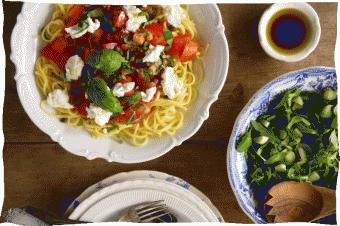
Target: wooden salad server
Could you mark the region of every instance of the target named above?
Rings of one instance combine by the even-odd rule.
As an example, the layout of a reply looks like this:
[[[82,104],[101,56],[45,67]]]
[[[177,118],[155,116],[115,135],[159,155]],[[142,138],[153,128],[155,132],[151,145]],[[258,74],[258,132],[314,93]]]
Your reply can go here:
[[[317,186],[306,183],[291,181],[287,181],[274,185],[268,192],[264,208],[268,222],[280,223],[285,222],[311,222],[323,218],[336,212],[336,191],[332,189]]]

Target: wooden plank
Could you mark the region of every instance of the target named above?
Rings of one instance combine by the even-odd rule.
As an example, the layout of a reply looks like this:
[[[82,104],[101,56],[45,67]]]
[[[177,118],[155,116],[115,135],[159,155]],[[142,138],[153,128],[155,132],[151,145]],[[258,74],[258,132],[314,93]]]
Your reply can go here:
[[[250,221],[239,207],[230,186],[227,178],[226,161],[226,148],[222,145],[213,145],[189,144],[178,147],[163,157],[156,160],[140,164],[127,165],[111,163],[101,160],[89,161],[82,157],[75,156],[64,151],[59,145],[53,144],[6,144],[4,148],[5,198],[3,209],[28,205],[34,206],[58,213],[63,210],[65,201],[80,194],[84,189],[100,180],[117,173],[135,170],[155,170],[168,173],[179,177],[187,181],[207,195],[220,211],[227,222],[250,223]]]
[[[210,110],[210,116],[196,135],[190,139],[197,140],[224,140],[228,139],[230,134],[236,117],[242,108],[253,94],[261,87],[269,81],[283,73],[317,65],[334,66],[334,52],[336,36],[336,17],[337,3],[313,3],[312,5],[318,13],[320,18],[322,33],[320,42],[316,50],[306,59],[297,63],[286,63],[275,60],[267,56],[261,48],[257,40],[256,33],[256,23],[262,13],[268,6],[264,4],[227,4],[219,5],[222,14],[230,49],[230,56],[229,71],[227,81],[221,93],[217,102],[213,104]],[[7,142],[51,142],[50,138],[43,133],[31,122],[22,108],[16,93],[15,82],[13,78],[14,74],[14,66],[10,61],[8,56],[10,52],[9,42],[11,31],[15,23],[16,13],[19,12],[19,3],[9,3],[5,2],[5,12],[12,12],[5,14],[4,42],[7,55],[6,82],[6,92],[4,114],[4,127],[5,137]],[[206,76],[212,76],[207,73]]]
[[[229,46],[230,54],[229,70],[227,80],[217,102],[213,104],[210,110],[210,116],[198,132],[191,138],[197,140],[225,140],[229,138],[235,120],[238,114],[254,93],[264,85],[281,74],[296,70],[319,65],[334,67],[334,53],[336,37],[336,27],[337,3],[314,3],[312,5],[317,12],[320,18],[322,33],[318,47],[309,57],[302,61],[295,63],[287,63],[275,60],[266,55],[257,40],[256,33],[256,24],[263,11],[269,6],[261,4],[256,5],[252,4],[221,4],[219,5],[226,30],[225,31]]]
[[[306,59],[297,63],[286,63],[277,61],[268,57],[263,51],[257,41],[254,25],[259,17],[268,5],[258,4],[227,4],[219,5],[223,17],[230,50],[230,65],[227,82],[224,87],[217,102],[211,107],[210,116],[198,133],[187,144],[176,148],[166,155],[156,160],[141,164],[127,165],[107,163],[103,160],[89,161],[83,158],[69,154],[58,145],[51,142],[50,138],[35,127],[21,107],[16,91],[15,82],[13,78],[15,71],[14,66],[9,60],[10,48],[10,36],[16,20],[16,16],[19,11],[22,3],[4,2],[5,19],[4,26],[4,42],[6,54],[6,86],[4,116],[4,130],[6,142],[4,149],[5,181],[5,201],[3,209],[31,205],[60,213],[66,200],[77,195],[88,186],[106,177],[119,172],[141,169],[157,170],[165,172],[181,177],[197,187],[212,200],[228,222],[250,223],[249,219],[240,209],[228,183],[225,162],[226,149],[225,145],[207,144],[202,144],[202,141],[226,141],[229,137],[236,116],[251,96],[262,86],[279,75],[290,71],[317,65],[334,66],[334,51],[336,35],[336,3],[312,3],[319,15],[322,29],[321,40],[316,50]]]

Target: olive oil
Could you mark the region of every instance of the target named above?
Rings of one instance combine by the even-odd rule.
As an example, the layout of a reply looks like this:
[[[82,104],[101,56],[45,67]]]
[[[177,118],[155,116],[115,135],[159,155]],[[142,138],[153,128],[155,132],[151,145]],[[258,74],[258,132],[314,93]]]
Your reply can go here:
[[[289,55],[297,54],[305,48],[306,48],[309,43],[311,39],[311,25],[306,15],[302,12],[296,9],[290,8],[285,8],[275,13],[269,21],[266,28],[266,35],[270,45],[274,50],[282,54]]]

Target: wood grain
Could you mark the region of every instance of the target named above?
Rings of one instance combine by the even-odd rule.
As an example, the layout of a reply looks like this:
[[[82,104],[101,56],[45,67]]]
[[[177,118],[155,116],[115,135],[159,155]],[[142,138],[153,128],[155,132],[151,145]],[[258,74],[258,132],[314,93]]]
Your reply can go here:
[[[4,114],[4,122],[5,144],[4,148],[5,182],[5,199],[3,209],[31,205],[61,213],[67,200],[80,194],[85,188],[106,177],[119,172],[145,169],[162,171],[181,177],[194,185],[209,197],[221,212],[226,222],[251,223],[250,219],[241,211],[229,185],[226,170],[226,143],[229,138],[235,119],[242,108],[253,94],[262,86],[279,75],[290,71],[318,65],[329,66],[334,66],[334,52],[336,36],[336,3],[313,3],[312,5],[319,15],[322,31],[320,42],[316,50],[306,59],[297,63],[285,63],[272,59],[265,54],[258,42],[256,32],[256,25],[259,18],[268,5],[260,4],[224,4],[219,5],[225,26],[225,31],[229,45],[230,55],[229,70],[227,80],[217,102],[212,105],[209,118],[200,129],[187,143],[176,148],[161,158],[145,163],[129,165],[110,163],[100,160],[89,161],[83,158],[69,154],[36,127],[30,120],[24,111],[19,101],[14,80],[15,68],[9,58],[10,52],[10,36],[22,3],[4,2],[4,42],[6,54],[6,85]]]
[[[75,156],[65,152],[58,144],[6,144],[4,155],[5,183],[5,200],[3,208],[6,209],[10,207],[21,207],[27,204],[52,211],[57,213],[61,213],[68,198],[76,197],[86,188],[100,180],[117,173],[139,169],[150,170],[155,170],[175,175],[183,179],[188,181],[208,196],[221,212],[226,221],[232,222],[249,223],[251,222],[240,209],[235,198],[228,182],[225,162],[226,154],[224,145],[192,144],[183,145],[174,149],[168,154],[156,160],[141,164],[129,165],[110,163],[103,160],[99,160],[89,161],[81,157]]]

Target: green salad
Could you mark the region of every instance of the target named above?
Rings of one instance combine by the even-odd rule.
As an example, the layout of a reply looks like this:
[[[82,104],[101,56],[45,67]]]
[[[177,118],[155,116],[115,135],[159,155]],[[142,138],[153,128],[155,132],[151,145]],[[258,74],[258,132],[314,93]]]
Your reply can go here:
[[[320,92],[306,92],[299,89],[291,89],[275,97],[270,103],[267,112],[251,122],[249,129],[240,137],[237,143],[237,151],[245,154],[247,160],[248,170],[248,179],[251,185],[255,185],[261,187],[285,180],[294,180],[318,184],[322,186],[331,187],[335,186],[338,169],[339,154],[337,116],[337,91],[330,89],[324,90]]]

